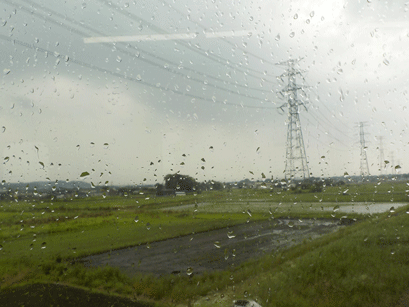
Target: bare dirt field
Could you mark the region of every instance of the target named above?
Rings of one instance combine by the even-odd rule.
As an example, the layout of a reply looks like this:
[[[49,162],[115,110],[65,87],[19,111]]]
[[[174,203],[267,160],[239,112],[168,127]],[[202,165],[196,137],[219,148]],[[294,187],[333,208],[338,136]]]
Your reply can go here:
[[[266,253],[286,248],[306,240],[311,240],[325,234],[338,230],[342,226],[339,221],[327,219],[276,219],[266,221],[245,223],[231,227],[183,236],[166,240],[90,256],[82,259],[86,266],[103,266],[107,265],[120,268],[123,272],[131,276],[137,273],[150,273],[158,276],[168,274],[197,274],[205,271],[222,270],[239,265],[249,259],[258,257]]]

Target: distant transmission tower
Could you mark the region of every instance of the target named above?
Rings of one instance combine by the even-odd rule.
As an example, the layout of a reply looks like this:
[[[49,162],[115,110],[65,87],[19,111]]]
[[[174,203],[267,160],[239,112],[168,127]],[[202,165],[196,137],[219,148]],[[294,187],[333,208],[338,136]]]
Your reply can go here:
[[[361,147],[360,162],[360,175],[363,176],[369,176],[369,167],[367,158],[365,142],[364,133],[364,123],[362,122],[360,122],[360,143]]]
[[[288,107],[287,134],[286,154],[285,173],[285,180],[296,180],[305,179],[310,177],[303,138],[299,113],[300,106],[302,106],[306,109],[304,103],[298,99],[297,91],[302,90],[302,87],[298,86],[296,82],[296,76],[301,74],[300,70],[295,69],[295,64],[300,60],[290,60],[276,64],[288,67],[281,77],[288,77],[288,85],[280,92],[287,97],[287,102],[280,106],[281,111],[284,107]]]
[[[379,136],[378,138],[380,143],[379,146],[379,165],[380,175],[383,175],[383,166],[385,162],[384,161],[383,142],[382,144],[383,138],[383,136]]]

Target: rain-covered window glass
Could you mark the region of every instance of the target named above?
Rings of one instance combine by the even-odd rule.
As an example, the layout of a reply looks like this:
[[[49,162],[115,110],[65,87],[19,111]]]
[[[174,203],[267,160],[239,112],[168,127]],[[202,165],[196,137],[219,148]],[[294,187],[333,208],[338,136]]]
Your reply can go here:
[[[78,0],[0,0],[0,176],[0,301],[2,306],[312,306],[404,306],[408,299],[409,181],[407,161],[408,136],[408,4],[403,1],[298,1]]]

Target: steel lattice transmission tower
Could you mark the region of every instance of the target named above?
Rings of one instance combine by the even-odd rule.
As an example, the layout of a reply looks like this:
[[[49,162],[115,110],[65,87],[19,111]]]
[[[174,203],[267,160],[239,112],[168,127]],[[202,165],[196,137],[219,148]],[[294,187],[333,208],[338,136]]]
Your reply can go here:
[[[369,176],[369,168],[366,150],[364,132],[364,123],[362,122],[360,122],[360,144],[361,148],[360,161],[360,175],[363,176]]]
[[[287,132],[286,157],[285,170],[285,180],[302,180],[310,177],[306,154],[302,132],[299,113],[301,105],[307,110],[303,102],[298,97],[297,92],[303,89],[301,86],[297,85],[296,78],[297,75],[301,75],[301,71],[295,68],[295,64],[300,60],[290,60],[276,64],[279,65],[286,66],[286,71],[281,76],[280,78],[287,77],[287,85],[281,92],[288,101],[279,107],[282,111],[284,107],[288,107]]]

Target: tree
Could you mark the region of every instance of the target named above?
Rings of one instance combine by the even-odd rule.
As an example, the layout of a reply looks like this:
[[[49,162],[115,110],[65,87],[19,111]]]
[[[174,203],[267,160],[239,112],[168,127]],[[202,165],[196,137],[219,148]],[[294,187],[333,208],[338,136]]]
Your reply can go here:
[[[196,190],[198,184],[195,179],[187,175],[184,175],[176,173],[174,174],[170,174],[166,175],[164,179],[165,181],[165,185],[166,189],[170,189],[182,191],[192,191]]]

